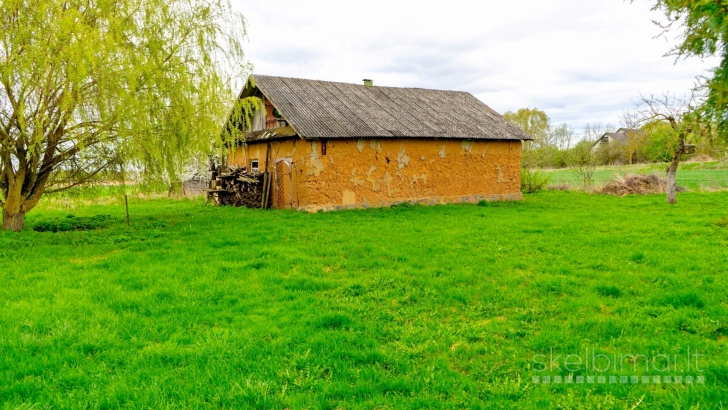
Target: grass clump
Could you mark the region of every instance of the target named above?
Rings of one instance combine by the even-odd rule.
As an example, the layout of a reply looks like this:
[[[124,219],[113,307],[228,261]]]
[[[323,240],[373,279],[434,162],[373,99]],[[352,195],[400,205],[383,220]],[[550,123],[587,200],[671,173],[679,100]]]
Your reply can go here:
[[[665,306],[671,306],[677,309],[682,308],[691,308],[702,309],[705,307],[705,303],[699,295],[693,292],[676,292],[666,294],[658,298],[658,304]]]
[[[350,327],[352,321],[350,317],[346,315],[340,314],[329,314],[331,315],[326,315],[320,318],[317,323],[318,327],[330,330],[345,329]]]
[[[621,296],[622,294],[621,290],[617,287],[613,285],[603,285],[595,287],[596,292],[602,296],[606,297],[617,298]]]
[[[411,203],[406,201],[398,203],[397,203],[390,206],[391,209],[396,209],[394,210],[401,209],[407,209],[416,206]]]
[[[523,204],[523,201],[513,200],[494,200],[490,201],[486,200],[482,200],[477,203],[477,206],[482,207],[517,207]]]
[[[77,216],[69,213],[65,218],[54,219],[50,219],[38,222],[33,226],[33,230],[37,232],[51,232],[86,231],[104,229],[108,227],[113,222],[113,218],[109,215],[97,215],[89,217]]]
[[[634,263],[638,263],[636,264],[643,263],[645,258],[645,254],[642,252],[635,252],[630,256],[630,260]]]

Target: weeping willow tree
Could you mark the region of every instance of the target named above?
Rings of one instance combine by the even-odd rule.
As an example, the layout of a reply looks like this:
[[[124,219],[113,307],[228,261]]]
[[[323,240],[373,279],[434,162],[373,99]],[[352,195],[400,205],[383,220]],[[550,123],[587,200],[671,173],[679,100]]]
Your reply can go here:
[[[234,99],[233,83],[247,72],[242,48],[245,32],[244,17],[233,11],[228,0],[0,0],[0,183],[3,229],[18,231],[23,228],[25,215],[35,207],[43,195],[127,170],[152,178],[165,177],[173,180],[190,157],[210,152],[215,143],[221,147],[232,134],[220,131]],[[243,113],[251,104],[239,100],[234,111],[244,123],[249,116]]]

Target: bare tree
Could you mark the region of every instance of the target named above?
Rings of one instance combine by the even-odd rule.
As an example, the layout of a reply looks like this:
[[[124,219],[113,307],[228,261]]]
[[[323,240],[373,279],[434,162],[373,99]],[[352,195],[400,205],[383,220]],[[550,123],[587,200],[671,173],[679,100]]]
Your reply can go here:
[[[641,96],[634,111],[629,115],[632,120],[648,132],[654,126],[666,124],[672,128],[674,135],[669,144],[674,148],[672,159],[666,170],[667,184],[666,188],[667,194],[667,202],[675,205],[677,192],[676,173],[682,157],[687,151],[687,138],[698,138],[702,135],[702,131],[705,127],[695,109],[698,105],[694,94],[685,98],[679,98],[666,93],[660,96]]]
[[[569,167],[578,175],[581,177],[585,192],[591,190],[594,174],[598,164],[596,155],[592,148],[593,142],[585,139],[576,144],[574,148],[568,152],[570,153],[568,160]]]
[[[580,177],[585,191],[589,191],[592,187],[594,174],[599,163],[599,157],[597,154],[597,142],[605,133],[614,131],[616,128],[609,124],[605,125],[598,123],[596,124],[587,124],[584,129],[581,140],[568,150],[567,163],[570,169]]]
[[[549,134],[548,144],[562,151],[570,149],[576,135],[574,129],[566,123],[563,123],[559,125],[552,128]]]
[[[611,132],[615,132],[617,128],[610,124],[602,125],[600,122],[595,124],[587,124],[584,129],[583,138],[585,140],[596,142],[600,138],[606,133]]]
[[[635,162],[637,155],[644,146],[649,135],[648,133],[641,129],[642,127],[641,115],[633,111],[628,111],[623,113],[622,117],[622,121],[628,131],[625,134],[627,139],[622,143],[620,144],[622,161],[631,165]]]

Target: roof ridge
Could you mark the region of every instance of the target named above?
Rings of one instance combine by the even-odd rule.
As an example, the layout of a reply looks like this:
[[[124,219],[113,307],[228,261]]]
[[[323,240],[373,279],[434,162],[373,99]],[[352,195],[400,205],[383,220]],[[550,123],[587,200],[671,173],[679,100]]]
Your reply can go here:
[[[370,87],[360,83],[346,82],[342,81],[320,80],[307,78],[297,77],[279,76],[263,74],[252,74],[248,77],[262,77],[279,79],[304,81],[309,82],[320,82],[336,84],[352,85],[367,88],[388,88],[397,89],[420,90],[430,91],[447,92],[468,94],[473,95],[469,92],[460,90],[440,89],[419,87],[408,87],[386,86],[374,85]]]

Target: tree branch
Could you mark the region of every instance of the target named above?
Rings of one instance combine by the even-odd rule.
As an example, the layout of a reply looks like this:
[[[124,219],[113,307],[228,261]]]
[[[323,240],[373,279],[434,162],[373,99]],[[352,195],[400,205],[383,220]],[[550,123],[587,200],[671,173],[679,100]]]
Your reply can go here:
[[[64,191],[79,185],[81,185],[89,181],[99,173],[107,168],[111,163],[111,161],[108,161],[102,166],[90,174],[83,178],[77,181],[72,184],[65,187],[47,190],[45,190],[45,193],[55,193]]]

